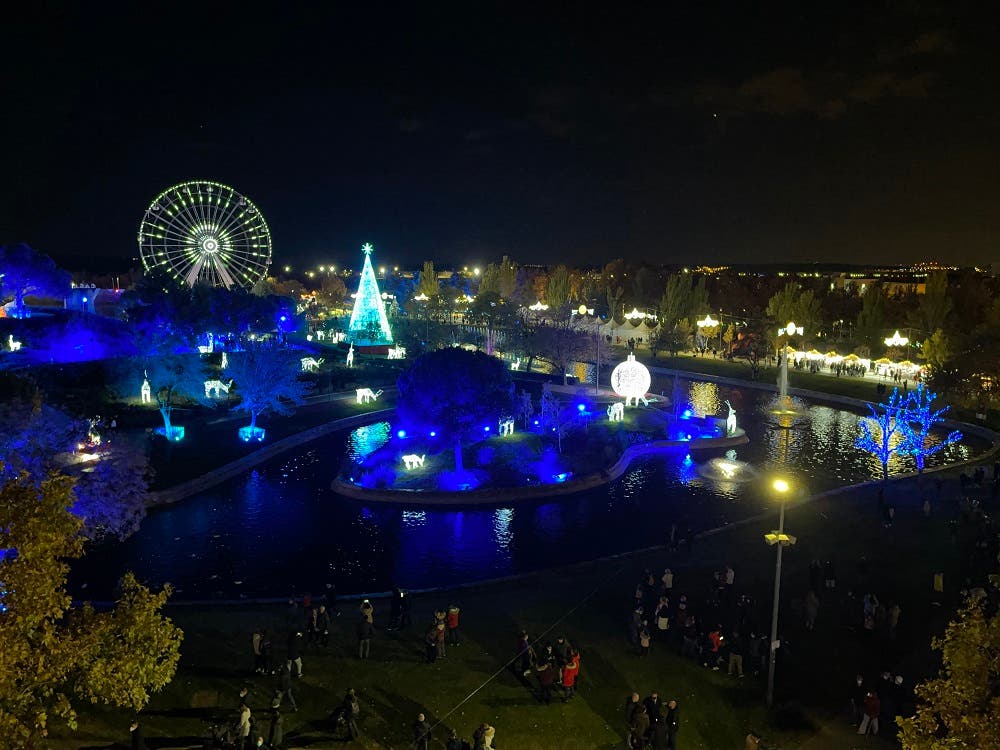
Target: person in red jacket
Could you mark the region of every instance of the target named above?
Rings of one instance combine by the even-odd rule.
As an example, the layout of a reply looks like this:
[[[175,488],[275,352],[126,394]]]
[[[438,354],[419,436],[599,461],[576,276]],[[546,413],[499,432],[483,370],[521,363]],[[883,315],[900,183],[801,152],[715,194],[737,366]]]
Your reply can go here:
[[[879,730],[879,717],[881,709],[880,700],[878,694],[869,690],[864,699],[863,706],[864,715],[858,729],[857,734],[866,735],[870,727],[872,734],[877,735]]]
[[[578,652],[574,650],[570,652],[569,660],[562,669],[562,683],[565,693],[563,701],[566,702],[574,696],[575,692],[575,684],[580,668],[580,661]]]
[[[459,628],[459,620],[460,608],[454,604],[450,604],[446,613],[446,620],[448,639],[448,643],[456,646],[461,644],[461,636]]]

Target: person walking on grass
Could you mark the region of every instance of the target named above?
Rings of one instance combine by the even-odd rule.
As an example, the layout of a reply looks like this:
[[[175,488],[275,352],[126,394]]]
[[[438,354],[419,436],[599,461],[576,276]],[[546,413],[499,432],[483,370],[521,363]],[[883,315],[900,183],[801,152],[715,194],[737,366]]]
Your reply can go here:
[[[272,703],[269,717],[270,721],[268,735],[268,746],[274,750],[282,750],[284,743],[284,723],[283,716],[280,710],[280,699],[275,699]]]
[[[668,743],[669,750],[677,750],[677,737],[679,730],[679,721],[678,704],[675,699],[671,699],[667,704],[667,712],[664,721],[667,727]]]
[[[295,676],[301,679],[303,670],[301,654],[303,638],[303,633],[299,630],[294,630],[289,633],[287,647],[287,656],[286,665],[290,671],[294,665],[296,669]]]
[[[434,628],[435,637],[436,657],[443,660],[446,656],[446,622],[438,622]]]
[[[143,732],[138,720],[137,718],[130,723],[130,744],[131,750],[147,750]]]
[[[732,676],[735,674],[738,678],[744,678],[743,665],[744,645],[743,638],[738,631],[733,631],[728,645],[729,651],[727,675]]]
[[[418,713],[416,720],[413,726],[414,746],[414,750],[429,750],[432,737],[431,734],[431,727],[423,713]]]
[[[287,698],[289,703],[292,707],[292,712],[297,712],[297,704],[293,693],[292,674],[290,666],[287,664],[281,672],[279,694],[280,698]]]
[[[860,735],[866,735],[870,730],[873,735],[877,735],[879,730],[879,718],[881,706],[878,694],[872,691],[868,691],[865,697],[863,705],[863,716],[857,732]]]
[[[649,630],[647,621],[643,619],[639,632],[639,655],[642,657],[648,656],[651,642],[651,635]]]
[[[437,657],[437,625],[432,623],[426,634],[424,639],[425,647],[425,656],[427,664],[434,663]]]
[[[646,745],[646,737],[650,727],[650,721],[645,705],[639,704],[631,728],[629,738],[629,747],[633,750],[643,750]]]
[[[356,631],[359,645],[358,647],[359,659],[366,660],[370,657],[371,644],[374,636],[374,628],[372,620],[362,615],[357,624]]]

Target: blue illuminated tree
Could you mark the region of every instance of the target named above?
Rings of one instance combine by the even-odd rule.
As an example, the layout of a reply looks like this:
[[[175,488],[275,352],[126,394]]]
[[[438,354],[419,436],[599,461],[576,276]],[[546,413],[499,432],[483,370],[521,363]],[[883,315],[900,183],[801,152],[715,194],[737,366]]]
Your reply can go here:
[[[922,472],[927,458],[960,441],[962,437],[961,432],[956,430],[951,432],[938,442],[931,442],[930,435],[935,426],[946,421],[944,416],[951,407],[945,407],[935,410],[932,404],[938,396],[925,387],[923,383],[919,383],[906,399],[904,408],[898,419],[900,429],[903,436],[903,446],[901,452],[914,457],[918,472]]]
[[[367,242],[363,247],[365,258],[349,326],[349,335],[353,341],[380,344],[392,344],[393,340],[387,317],[385,308],[371,262],[370,255],[373,249]]]
[[[293,355],[284,351],[251,351],[229,356],[226,375],[234,381],[240,402],[233,407],[233,411],[243,411],[250,415],[250,433],[253,434],[259,416],[269,411],[282,415],[291,414],[295,406],[300,406],[311,389],[313,384],[299,379],[301,371],[299,360]]]
[[[13,294],[15,303],[16,317],[25,317],[25,297],[30,294],[42,295],[46,294],[61,297],[68,293],[70,288],[70,274],[58,268],[53,260],[46,255],[37,252],[25,243],[0,248],[0,287],[5,292]]]
[[[886,402],[877,404],[867,403],[871,417],[859,420],[860,433],[855,440],[856,447],[875,456],[881,462],[883,482],[888,479],[888,465],[892,456],[902,450],[905,445],[904,441],[895,437],[901,433],[900,413],[906,405],[906,399],[897,389],[893,389]],[[879,427],[877,433],[872,428],[872,422]]]
[[[456,472],[463,472],[462,443],[471,437],[482,437],[487,427],[496,430],[498,419],[513,414],[513,388],[509,371],[500,359],[480,352],[470,352],[455,346],[430,352],[418,358],[409,370],[402,374],[398,380],[399,396],[398,411],[403,423],[428,432],[434,431],[453,443]]]

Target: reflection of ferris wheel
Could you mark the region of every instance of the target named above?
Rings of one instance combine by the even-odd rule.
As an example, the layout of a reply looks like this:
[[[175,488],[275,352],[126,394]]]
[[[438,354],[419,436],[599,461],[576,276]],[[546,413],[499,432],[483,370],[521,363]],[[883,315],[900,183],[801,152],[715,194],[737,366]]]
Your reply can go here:
[[[140,226],[138,239],[142,261],[146,271],[163,270],[179,282],[192,286],[199,282],[216,286],[250,288],[264,277],[271,261],[271,241],[269,229],[261,213],[252,202],[226,185],[209,181],[189,181],[169,188],[156,197],[147,209]]]

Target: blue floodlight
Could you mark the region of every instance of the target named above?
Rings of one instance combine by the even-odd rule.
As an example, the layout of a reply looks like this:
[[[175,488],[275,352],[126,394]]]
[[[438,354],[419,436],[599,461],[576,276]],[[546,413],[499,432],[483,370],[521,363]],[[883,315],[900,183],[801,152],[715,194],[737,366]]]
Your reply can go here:
[[[578,411],[581,412],[585,411],[586,407],[584,403],[578,403],[577,406]]]
[[[691,418],[693,414],[692,410],[690,409],[685,409],[682,414],[682,418],[687,419]]]
[[[436,431],[431,431],[430,434],[431,437],[436,437],[437,434]]]
[[[401,439],[405,438],[407,434],[405,430],[401,429],[397,431],[397,437]]]

